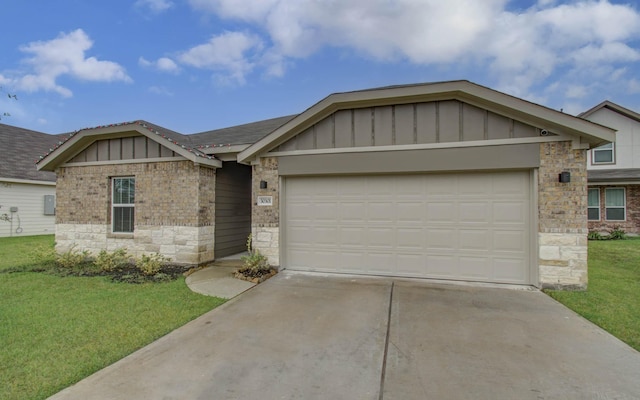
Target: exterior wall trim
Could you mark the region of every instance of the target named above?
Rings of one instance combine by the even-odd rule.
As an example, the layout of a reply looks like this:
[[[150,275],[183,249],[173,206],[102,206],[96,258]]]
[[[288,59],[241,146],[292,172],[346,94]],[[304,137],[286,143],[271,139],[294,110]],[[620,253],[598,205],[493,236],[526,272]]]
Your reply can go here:
[[[535,138],[506,139],[486,140],[459,142],[433,143],[429,144],[411,145],[370,146],[360,147],[338,148],[303,150],[287,151],[266,153],[260,157],[276,157],[302,155],[329,154],[350,153],[376,152],[397,151],[422,150],[455,148],[478,147],[501,146],[505,145],[559,142],[572,140],[563,135],[551,136]]]
[[[65,163],[60,166],[62,167],[90,166],[110,165],[125,164],[150,163],[165,162],[186,161],[185,157],[157,157],[159,158],[135,159],[120,160],[98,161],[85,162]]]

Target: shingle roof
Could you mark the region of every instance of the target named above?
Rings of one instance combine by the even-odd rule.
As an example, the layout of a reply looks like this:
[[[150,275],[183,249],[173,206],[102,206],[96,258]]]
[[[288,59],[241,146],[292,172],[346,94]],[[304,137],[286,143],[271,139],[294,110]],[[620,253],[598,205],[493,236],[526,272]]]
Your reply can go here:
[[[252,144],[295,117],[297,115],[291,115],[280,117],[226,128],[201,132],[185,136],[189,138],[191,144],[198,147],[205,146],[230,145]]]
[[[640,169],[637,168],[633,169],[610,169],[588,170],[588,182],[609,182],[631,180],[636,181],[640,181]]]
[[[0,143],[2,143],[2,155],[0,158],[0,178],[46,181],[56,182],[56,174],[52,172],[42,171],[38,171],[36,167],[35,160],[39,155],[47,153],[55,146],[64,140],[65,135],[53,135],[12,126],[4,124],[0,124]]]

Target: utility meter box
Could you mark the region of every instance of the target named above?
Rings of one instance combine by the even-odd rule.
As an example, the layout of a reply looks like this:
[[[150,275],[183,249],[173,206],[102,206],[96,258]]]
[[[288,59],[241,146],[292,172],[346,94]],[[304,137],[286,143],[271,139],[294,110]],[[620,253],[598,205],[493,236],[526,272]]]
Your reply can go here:
[[[44,195],[44,215],[55,215],[55,206],[56,208],[55,199],[55,195]]]

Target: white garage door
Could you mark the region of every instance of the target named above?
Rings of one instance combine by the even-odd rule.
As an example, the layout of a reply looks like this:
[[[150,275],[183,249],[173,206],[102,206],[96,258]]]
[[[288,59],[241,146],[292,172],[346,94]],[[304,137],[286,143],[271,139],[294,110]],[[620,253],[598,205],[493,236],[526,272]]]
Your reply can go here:
[[[516,172],[386,176],[310,177],[287,177],[284,182],[284,266],[294,270],[316,271],[509,283],[529,284],[530,201],[531,180],[529,171]]]

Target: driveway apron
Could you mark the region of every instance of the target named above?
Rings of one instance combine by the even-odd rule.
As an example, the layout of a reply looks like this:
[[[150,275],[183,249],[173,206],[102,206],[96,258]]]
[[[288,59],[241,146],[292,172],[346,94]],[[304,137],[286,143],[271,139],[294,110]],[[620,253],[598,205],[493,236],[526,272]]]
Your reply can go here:
[[[630,399],[640,397],[640,354],[589,322],[537,291],[435,284],[424,281],[290,273],[285,271],[133,354],[55,395],[51,399],[364,399]]]

